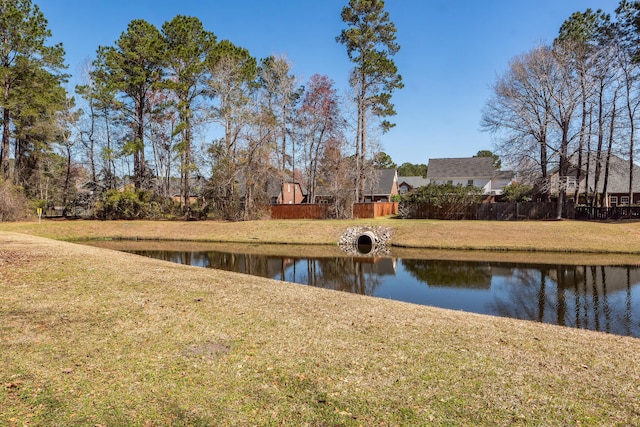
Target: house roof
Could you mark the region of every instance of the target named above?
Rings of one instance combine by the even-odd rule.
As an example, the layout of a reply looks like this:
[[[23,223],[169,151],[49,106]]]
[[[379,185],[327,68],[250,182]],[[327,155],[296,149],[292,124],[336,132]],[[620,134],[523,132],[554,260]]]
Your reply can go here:
[[[412,188],[416,188],[428,185],[429,181],[429,180],[421,176],[399,176],[398,179],[399,185],[403,184],[401,183],[406,183],[408,185]]]
[[[473,157],[469,158],[447,158],[429,159],[427,174],[427,179],[458,178],[490,178],[494,176],[496,171],[493,166],[493,159],[489,157]]]
[[[307,196],[307,191],[306,187],[302,185],[299,181],[290,179],[283,181],[277,178],[273,177],[268,180],[267,186],[268,184],[268,193],[269,197],[279,197],[283,190],[283,185],[288,184],[298,185],[300,189],[303,196]]]
[[[609,173],[607,187],[607,193],[627,193],[629,189],[629,161],[612,154],[610,160]],[[595,178],[596,160],[594,155],[591,155],[589,161],[589,190],[592,192],[595,184]],[[634,164],[633,173],[633,183],[632,188],[634,192],[640,192],[640,167]],[[602,169],[598,185],[597,191],[602,193],[604,185],[604,180],[606,155],[600,160]],[[573,156],[569,161],[575,164],[571,169],[570,174],[575,175],[577,164],[577,156]],[[582,169],[582,177],[584,178],[587,168],[587,163],[586,156],[583,156]],[[556,167],[551,174],[557,173],[558,169]]]
[[[366,186],[365,195],[383,195],[387,196],[392,193],[394,182],[397,182],[397,173],[396,169],[376,169],[373,173],[372,179],[366,179]]]
[[[497,170],[495,171],[494,172],[494,178],[500,179],[513,180],[515,176],[515,172],[513,171],[503,171]]]

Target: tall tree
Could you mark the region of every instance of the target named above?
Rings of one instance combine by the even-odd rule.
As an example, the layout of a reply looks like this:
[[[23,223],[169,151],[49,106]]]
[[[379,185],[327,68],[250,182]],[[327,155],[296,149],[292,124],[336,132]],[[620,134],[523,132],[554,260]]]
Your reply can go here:
[[[61,44],[47,47],[46,42],[52,33],[48,28],[46,19],[38,7],[29,0],[3,0],[0,4],[0,78],[2,84],[2,95],[1,100],[3,133],[0,149],[0,176],[10,179],[10,166],[9,168],[11,128],[17,103],[27,101],[16,96],[16,88],[22,82],[21,96],[32,96],[41,97],[46,96],[38,86],[21,79],[28,70],[42,70],[55,77],[59,81],[65,77],[58,72],[64,68],[64,51]]]
[[[426,178],[428,168],[426,164],[413,164],[409,162],[405,162],[398,167],[398,175],[407,177],[412,176],[420,176]]]
[[[133,155],[134,167],[134,182],[137,189],[145,185],[146,166],[145,155],[145,122],[146,116],[149,112],[149,97],[160,84],[162,79],[165,47],[161,33],[155,26],[143,20],[134,20],[129,23],[127,31],[123,32],[114,46],[99,47],[94,72],[95,79],[101,79],[106,88],[107,92],[114,93],[118,99],[120,109],[132,131],[125,144],[125,152]]]
[[[616,10],[616,38],[619,47],[617,59],[624,79],[625,105],[628,127],[628,138],[629,174],[628,191],[630,203],[634,205],[633,191],[635,148],[635,140],[638,108],[640,107],[640,94],[637,86],[640,76],[638,64],[640,59],[640,2],[622,0]]]
[[[72,160],[73,148],[76,141],[74,133],[75,126],[81,112],[74,109],[76,101],[72,98],[68,98],[65,103],[65,109],[58,114],[58,133],[55,138],[62,152],[66,163],[62,193],[63,216],[67,217],[69,204],[72,198],[75,188],[71,181],[73,173],[72,168]]]
[[[548,76],[554,75],[555,61],[549,46],[540,46],[510,61],[508,70],[498,78],[493,87],[493,96],[486,104],[482,114],[481,126],[484,130],[492,133],[496,136],[498,150],[527,174],[540,177],[538,183],[544,198],[548,196],[549,187],[548,178],[550,152],[553,148],[550,136],[552,123],[551,110],[553,105],[552,90]]]
[[[333,85],[333,81],[327,77],[316,74],[312,76],[306,86],[303,100],[298,112],[298,117],[301,129],[304,169],[309,203],[314,203],[317,189],[321,164],[327,145],[342,138],[342,119],[337,92]]]
[[[500,157],[496,154],[489,150],[479,150],[475,156],[472,157],[489,157],[493,159],[492,166],[496,169],[500,169],[502,165]]]
[[[581,177],[585,144],[588,137],[587,132],[588,119],[595,107],[597,115],[597,150],[595,154],[595,188],[600,180],[605,127],[605,96],[613,80],[612,74],[614,59],[612,55],[612,43],[613,29],[609,15],[600,10],[595,11],[588,9],[584,12],[576,12],[563,22],[555,43],[556,51],[562,51],[566,64],[577,76],[580,87],[580,111],[581,120],[577,153],[577,164],[581,166],[577,168],[576,181],[580,181]],[[590,162],[586,162],[587,177],[590,172]],[[591,158],[591,153],[587,151],[587,158]],[[576,186],[575,195],[579,191]]]
[[[394,91],[403,87],[402,78],[392,58],[401,48],[396,42],[396,27],[390,19],[383,0],[350,0],[349,5],[344,7],[341,14],[342,20],[348,25],[335,40],[346,47],[348,56],[355,65],[351,75],[351,84],[356,92],[357,118],[356,133],[356,167],[357,171],[356,200],[364,197],[365,180],[364,167],[367,156],[367,131],[370,115],[378,119],[384,133],[395,125],[386,119],[396,114],[391,98]]]
[[[117,88],[109,83],[108,70],[96,67],[96,61],[88,61],[83,71],[83,84],[76,86],[76,92],[85,100],[85,109],[84,113],[86,122],[81,125],[81,141],[87,149],[90,163],[90,175],[93,189],[98,195],[102,190],[116,189],[116,170],[115,161],[118,155],[114,142],[114,131],[116,127],[116,118],[120,104],[116,98]]]
[[[181,134],[182,139],[178,147],[181,159],[181,190],[183,206],[189,207],[190,190],[189,179],[194,169],[194,163],[192,157],[192,148],[193,130],[195,125],[197,104],[206,93],[207,65],[207,57],[214,47],[216,42],[216,36],[211,32],[204,30],[202,23],[198,18],[179,15],[162,25],[162,32],[166,45],[166,57],[167,77],[165,83],[166,87],[175,94],[180,122],[175,132]]]
[[[234,185],[237,177],[239,145],[247,128],[252,121],[254,111],[257,70],[257,60],[245,49],[235,45],[227,40],[219,42],[209,56],[208,65],[210,79],[208,83],[209,89],[215,98],[215,103],[211,111],[211,118],[222,126],[224,130],[224,138],[214,142],[209,150],[212,158],[212,175],[210,189],[210,199],[216,200],[223,216],[230,219],[236,217],[240,207],[238,193]]]
[[[569,148],[574,136],[571,129],[581,96],[580,83],[571,62],[571,42],[562,42],[555,45],[552,51],[555,65],[551,74],[544,79],[549,82],[552,101],[552,107],[550,111],[550,116],[559,133],[559,145],[556,146],[555,151],[558,156],[559,180],[557,209],[556,218],[561,219],[566,198],[567,188],[567,179],[570,165],[569,160],[570,155]]]
[[[390,155],[380,150],[374,157],[374,167],[377,169],[393,169],[397,168],[397,164],[393,160]]]
[[[294,113],[295,105],[299,98],[300,92],[296,85],[296,78],[291,72],[291,64],[286,57],[278,56],[270,56],[261,60],[259,71],[259,82],[265,94],[264,98],[268,112],[273,116],[274,128],[271,134],[273,136],[274,146],[279,147],[276,157],[278,161],[278,168],[281,172],[283,183],[284,183],[288,163],[292,166],[292,157],[287,153],[288,144],[293,144],[293,140],[286,138],[292,133],[291,126],[293,122],[292,117]]]
[[[38,184],[40,167],[39,163],[52,152],[51,142],[59,131],[59,124],[56,117],[59,112],[65,110],[66,91],[61,85],[59,77],[44,69],[30,66],[25,63],[17,74],[19,77],[13,88],[14,101],[12,122],[14,137],[14,182],[24,187],[27,194],[32,195],[32,191]]]

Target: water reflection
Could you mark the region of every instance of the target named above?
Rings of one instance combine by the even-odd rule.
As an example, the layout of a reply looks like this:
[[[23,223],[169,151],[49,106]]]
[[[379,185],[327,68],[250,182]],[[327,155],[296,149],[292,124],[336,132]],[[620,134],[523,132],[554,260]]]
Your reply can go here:
[[[446,308],[535,321],[631,336],[640,337],[640,266],[601,266],[535,264],[402,258],[350,257],[335,256],[302,258],[295,256],[283,256],[213,251],[131,250],[126,251],[159,259],[196,266],[221,269],[313,286]]]

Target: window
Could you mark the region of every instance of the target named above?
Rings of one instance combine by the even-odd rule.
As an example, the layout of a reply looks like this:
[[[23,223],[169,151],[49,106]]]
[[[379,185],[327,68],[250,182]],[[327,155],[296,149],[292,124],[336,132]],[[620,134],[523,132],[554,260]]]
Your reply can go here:
[[[446,183],[452,185],[453,183],[453,181],[451,180],[447,180]]]
[[[610,206],[613,207],[617,206],[618,204],[618,197],[616,196],[610,196]]]
[[[621,196],[620,199],[620,204],[622,205],[626,205],[628,206],[630,201],[629,196]]]
[[[472,186],[474,185],[474,181],[473,179],[469,179],[467,183],[468,186]]]
[[[560,188],[564,188],[566,190],[575,190],[576,188],[576,177],[574,176],[560,176],[559,179]]]

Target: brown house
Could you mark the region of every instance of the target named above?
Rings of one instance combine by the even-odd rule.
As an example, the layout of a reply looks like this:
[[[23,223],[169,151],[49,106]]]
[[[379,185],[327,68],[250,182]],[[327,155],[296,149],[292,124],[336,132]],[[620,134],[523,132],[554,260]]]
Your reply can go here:
[[[289,181],[282,183],[274,183],[270,184],[270,195],[272,204],[298,204],[306,202],[306,192],[299,182]]]

